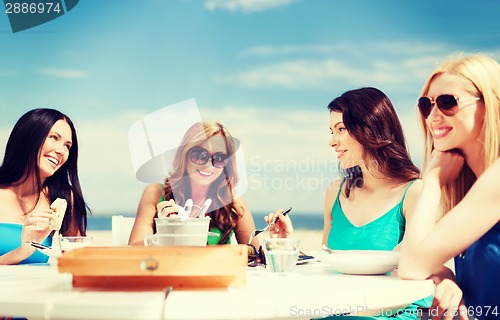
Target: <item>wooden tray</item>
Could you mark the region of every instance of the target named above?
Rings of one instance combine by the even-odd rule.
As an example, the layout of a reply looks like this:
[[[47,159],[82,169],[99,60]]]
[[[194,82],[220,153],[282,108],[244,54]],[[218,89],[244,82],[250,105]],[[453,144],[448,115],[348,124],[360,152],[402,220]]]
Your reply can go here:
[[[59,272],[67,272],[73,274],[73,287],[110,289],[115,290],[162,290],[168,287],[178,290],[221,288],[244,285],[246,280],[247,256],[247,245],[220,245],[218,246],[194,247],[90,247],[76,249],[66,253],[58,259]]]

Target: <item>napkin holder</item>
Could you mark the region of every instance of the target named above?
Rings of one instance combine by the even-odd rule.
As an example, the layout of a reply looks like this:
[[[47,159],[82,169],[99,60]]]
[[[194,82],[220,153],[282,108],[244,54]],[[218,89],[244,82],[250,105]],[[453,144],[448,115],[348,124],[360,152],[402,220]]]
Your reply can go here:
[[[145,290],[149,291],[160,290],[171,287],[175,290],[192,290],[235,287],[244,285],[246,281],[247,255],[247,245],[219,245],[217,246],[195,247],[91,247],[79,248],[65,253],[58,260],[58,266],[59,272],[71,273],[73,277],[73,286],[77,288],[94,288],[114,290]]]

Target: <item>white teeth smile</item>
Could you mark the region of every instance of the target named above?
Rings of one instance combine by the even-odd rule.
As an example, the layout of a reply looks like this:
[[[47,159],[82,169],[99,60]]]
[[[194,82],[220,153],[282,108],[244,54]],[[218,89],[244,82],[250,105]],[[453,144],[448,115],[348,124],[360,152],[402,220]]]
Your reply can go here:
[[[435,129],[433,132],[435,136],[441,135],[446,133],[450,131],[449,129]]]
[[[48,156],[46,157],[48,161],[49,161],[55,165],[57,166],[59,163],[58,159]]]
[[[199,173],[204,176],[210,176],[214,173],[210,172],[207,172],[199,170],[198,171]]]

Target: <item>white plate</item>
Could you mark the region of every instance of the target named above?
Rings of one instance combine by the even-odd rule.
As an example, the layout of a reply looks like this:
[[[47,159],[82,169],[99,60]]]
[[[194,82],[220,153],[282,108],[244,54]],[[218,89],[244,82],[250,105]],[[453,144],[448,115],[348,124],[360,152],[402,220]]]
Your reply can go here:
[[[399,252],[392,251],[370,250],[331,250],[331,253],[322,250],[314,253],[314,255],[321,261],[323,261],[331,265],[335,271],[348,274],[363,274],[367,275],[372,274],[384,274],[392,271],[398,266],[399,258]]]

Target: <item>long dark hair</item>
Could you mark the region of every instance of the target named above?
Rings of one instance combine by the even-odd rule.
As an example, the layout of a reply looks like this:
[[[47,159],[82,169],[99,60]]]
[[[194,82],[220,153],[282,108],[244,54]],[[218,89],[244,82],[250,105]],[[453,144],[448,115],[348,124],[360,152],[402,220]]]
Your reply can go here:
[[[372,87],[366,87],[358,89],[347,91],[329,103],[328,108],[331,112],[342,112],[343,122],[350,135],[356,139],[363,147],[363,158],[371,161],[365,161],[367,168],[377,170],[389,178],[397,179],[403,183],[419,177],[420,171],[413,163],[408,152],[401,124],[394,108],[389,98],[381,91]],[[347,198],[350,193],[351,186],[345,192]]]
[[[32,179],[31,183],[35,186],[37,197],[35,205],[38,201],[39,195],[43,190],[51,203],[58,197],[67,199],[68,207],[60,230],[62,235],[73,235],[80,231],[81,235],[86,235],[87,215],[90,211],[83,198],[77,171],[78,143],[75,127],[69,117],[54,109],[39,108],[29,111],[20,118],[15,125],[9,137],[6,147],[3,162],[0,168],[0,186],[5,187],[22,184]],[[51,176],[42,183],[38,166],[40,151],[52,127],[59,120],[64,120],[70,126],[72,134],[72,144],[67,161]]]

